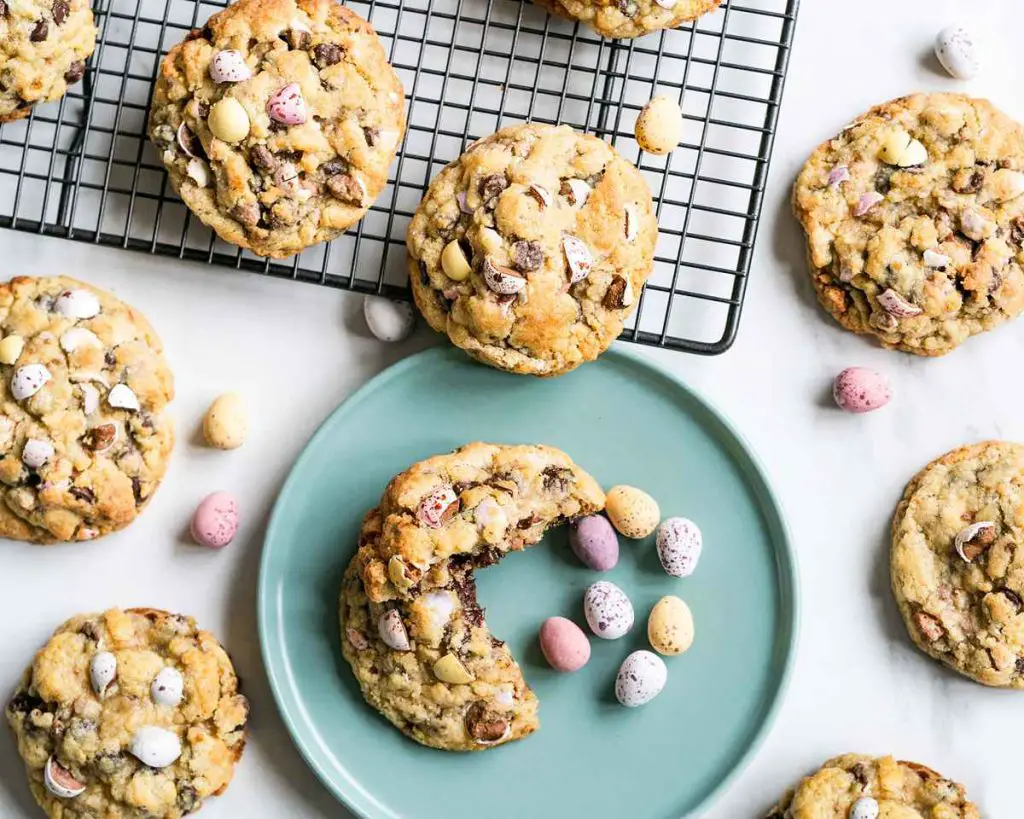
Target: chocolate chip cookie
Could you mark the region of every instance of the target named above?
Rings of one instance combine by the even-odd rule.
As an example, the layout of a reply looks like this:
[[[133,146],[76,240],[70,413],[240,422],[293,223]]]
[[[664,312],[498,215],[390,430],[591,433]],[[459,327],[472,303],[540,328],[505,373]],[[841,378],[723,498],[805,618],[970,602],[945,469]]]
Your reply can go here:
[[[1024,517],[1024,445],[992,441],[958,448],[928,465],[909,483],[894,518],[892,534],[891,575],[893,592],[912,639],[922,650],[965,675],[987,685],[1024,689],[1024,552],[1021,522]]]
[[[544,446],[507,446],[473,443],[451,453],[424,460],[392,479],[378,507],[365,517],[357,553],[345,573],[340,599],[342,647],[368,703],[414,740],[437,749],[459,751],[481,750],[528,736],[538,728],[537,701],[506,645],[490,632],[477,599],[473,570],[494,564],[511,551],[522,550],[538,542],[547,528],[597,511],[604,506],[604,495],[597,483],[562,451]]]
[[[199,630],[191,618],[153,609],[110,610],[104,613],[74,617],[60,626],[26,671],[5,712],[27,770],[32,793],[50,819],[139,819],[179,819],[198,810],[206,798],[225,791],[244,748],[248,707],[227,654],[210,632]]]
[[[957,94],[915,94],[874,108],[814,152],[797,180],[794,193],[794,210],[806,233],[814,287],[823,306],[847,329],[876,336],[884,346],[922,355],[944,355],[972,335],[989,330],[1018,315],[1024,307],[1024,128],[987,102]]]
[[[1,537],[41,542],[89,540],[130,524],[150,499],[162,479],[173,444],[173,426],[164,409],[173,396],[173,378],[163,358],[161,343],[146,319],[134,309],[101,290],[66,277],[18,278],[0,286],[0,525]]]
[[[980,819],[981,815],[977,807],[967,800],[965,789],[960,785],[917,763],[896,760],[891,757],[874,758],[862,755],[848,754],[827,761],[819,771],[804,779],[768,813],[766,819],[859,819],[863,817],[891,817],[940,819]]]
[[[335,0],[240,0],[217,14],[167,54],[154,91],[149,131],[176,191],[195,214],[225,240],[263,256],[282,258],[335,237],[362,218],[387,182],[387,170],[405,133],[404,92],[371,25]]]
[[[634,38],[659,30],[678,27],[681,23],[693,20],[716,9],[722,0],[534,0],[539,5],[556,15],[586,23],[603,36],[611,38]]]
[[[620,333],[652,268],[658,230],[649,190],[639,171],[602,140],[559,125],[525,124],[508,128],[477,142],[433,180],[408,229],[409,271],[415,302],[435,331],[446,333],[453,343],[480,361],[510,372],[546,376],[559,375],[599,356]]]
[[[85,74],[87,60],[94,50],[97,34],[88,0],[0,0],[0,123],[12,121],[27,116],[35,104],[60,99],[70,86],[80,81]]]

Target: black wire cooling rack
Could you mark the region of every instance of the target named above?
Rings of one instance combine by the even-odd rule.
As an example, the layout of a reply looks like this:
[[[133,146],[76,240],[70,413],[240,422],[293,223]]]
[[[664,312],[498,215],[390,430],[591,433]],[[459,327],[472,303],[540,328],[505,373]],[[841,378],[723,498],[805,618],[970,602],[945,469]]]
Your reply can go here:
[[[163,53],[225,4],[225,0],[94,0],[100,37],[85,78],[63,100],[35,108],[28,119],[0,126],[0,227],[234,267],[269,275],[398,298],[407,296],[404,234],[428,181],[473,140],[508,125],[529,120],[569,124],[609,140],[625,157],[638,163],[654,194],[660,227],[655,267],[623,339],[704,354],[723,353],[733,341],[739,321],[783,89],[799,0],[726,0],[718,10],[689,25],[635,40],[606,41],[585,27],[552,17],[525,0],[376,0],[348,4],[374,24],[405,87],[409,104],[407,136],[391,171],[389,184],[365,218],[343,237],[281,263],[265,260],[220,241],[191,215],[170,189],[159,159],[143,135],[151,89]],[[667,158],[642,154],[633,137],[633,123],[643,104],[657,92],[679,98],[687,122],[683,144]]]

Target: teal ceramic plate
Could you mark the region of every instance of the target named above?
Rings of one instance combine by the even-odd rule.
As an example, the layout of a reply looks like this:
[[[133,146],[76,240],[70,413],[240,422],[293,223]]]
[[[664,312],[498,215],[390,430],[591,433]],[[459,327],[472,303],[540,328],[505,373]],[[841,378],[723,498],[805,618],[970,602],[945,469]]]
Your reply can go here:
[[[472,363],[456,350],[436,349],[411,357],[378,376],[341,405],[321,427],[300,457],[280,494],[267,533],[260,576],[259,619],[264,658],[278,706],[302,754],[327,787],[355,813],[368,819],[571,819],[671,819],[698,814],[722,790],[758,747],[780,702],[795,646],[797,615],[796,572],[780,510],[762,470],[728,422],[675,377],[620,349],[555,381],[514,377]],[[508,642],[540,700],[541,730],[523,741],[477,754],[455,754],[426,749],[407,739],[366,705],[340,652],[336,599],[342,572],[352,555],[363,513],[375,505],[389,478],[419,459],[474,441],[551,444],[564,449],[607,488],[619,482],[643,487],[657,499],[664,515],[684,515],[700,523],[706,543],[699,568],[692,577],[677,581],[661,571],[652,541],[623,541],[619,566],[602,576],[586,569],[571,556],[563,529],[550,534],[543,543],[478,573],[479,594],[493,632]],[[582,671],[560,676],[545,666],[536,642],[538,627],[547,616],[566,615],[582,624],[582,591],[600,576],[614,581],[631,596],[638,616],[632,633],[617,641],[592,640],[592,660]],[[689,602],[696,624],[696,644],[683,656],[668,659],[669,681],[660,697],[640,709],[623,709],[612,694],[617,666],[630,651],[646,646],[645,617],[655,600],[672,592]]]

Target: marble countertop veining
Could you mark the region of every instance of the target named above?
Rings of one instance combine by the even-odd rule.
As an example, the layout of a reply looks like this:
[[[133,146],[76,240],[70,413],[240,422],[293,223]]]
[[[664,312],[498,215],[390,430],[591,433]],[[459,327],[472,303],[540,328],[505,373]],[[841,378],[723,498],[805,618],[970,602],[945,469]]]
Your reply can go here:
[[[802,632],[791,687],[774,727],[760,752],[732,788],[706,815],[707,819],[757,819],[790,784],[831,755],[851,751],[898,756],[921,762],[964,784],[987,818],[1020,817],[1018,737],[1024,730],[1024,695],[984,688],[947,672],[911,647],[888,591],[887,557],[889,520],[906,480],[931,458],[961,443],[992,437],[1024,440],[1024,382],[1017,375],[1024,352],[1024,321],[974,339],[944,359],[924,360],[887,352],[840,330],[816,305],[805,271],[801,238],[787,206],[791,181],[811,149],[868,106],[914,90],[964,89],[990,98],[1012,115],[1024,117],[1020,85],[1020,0],[804,0],[744,314],[737,342],[725,356],[710,359],[656,351],[646,353],[686,378],[728,413],[764,461],[787,511],[802,576]],[[164,488],[128,534],[72,549],[4,543],[0,572],[0,680],[11,684],[54,626],[74,612],[153,601],[188,612],[226,641],[253,702],[252,740],[228,795],[204,807],[203,818],[246,816],[322,819],[347,815],[302,763],[277,715],[261,665],[255,622],[255,589],[262,530],[272,501],[295,456],[325,414],[375,372],[435,340],[425,329],[404,345],[386,346],[366,335],[359,297],[200,265],[2,231],[3,277],[64,272],[113,290],[146,313],[160,332],[177,375],[179,446]],[[241,498],[244,520],[239,539],[223,553],[186,546],[186,523],[197,499],[196,476],[210,489],[231,487]],[[929,47],[938,29],[967,15],[991,46],[986,73],[971,84],[958,83],[941,74]],[[230,457],[196,445],[198,423],[211,397],[229,388],[248,396],[254,418],[249,443]],[[888,408],[864,417],[836,411],[829,396],[831,376],[850,364],[875,367],[889,374],[896,396]],[[11,742],[0,741],[0,816],[18,819],[40,816],[29,795]]]

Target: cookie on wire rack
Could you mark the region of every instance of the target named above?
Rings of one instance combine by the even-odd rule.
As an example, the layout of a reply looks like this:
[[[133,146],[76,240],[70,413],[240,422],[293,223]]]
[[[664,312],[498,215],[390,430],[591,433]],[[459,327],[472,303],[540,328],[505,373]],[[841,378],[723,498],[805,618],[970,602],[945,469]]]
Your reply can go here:
[[[187,206],[223,239],[262,256],[285,258],[315,244],[333,239],[362,218],[386,185],[388,169],[405,131],[404,91],[371,24],[335,0],[240,0],[217,14],[169,52],[162,65],[153,94],[149,130],[174,187]]]
[[[27,116],[36,104],[59,99],[65,95],[69,86],[82,80],[86,69],[85,62],[94,50],[97,33],[88,0],[0,0],[0,123],[16,120]]]
[[[432,327],[476,359],[508,372],[546,376],[560,375],[600,355],[621,332],[652,269],[658,229],[649,188],[640,172],[604,141],[564,126],[529,123],[508,127],[473,144],[433,180],[408,229],[409,273],[415,302]]]
[[[717,9],[723,0],[535,0],[536,3],[556,15],[585,23],[605,37],[616,39],[634,38],[665,29],[671,29]]]

